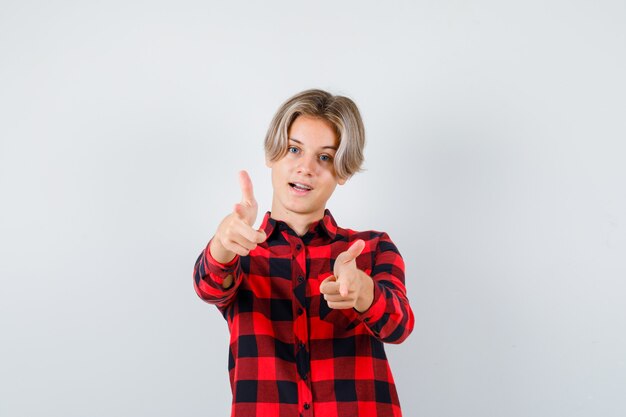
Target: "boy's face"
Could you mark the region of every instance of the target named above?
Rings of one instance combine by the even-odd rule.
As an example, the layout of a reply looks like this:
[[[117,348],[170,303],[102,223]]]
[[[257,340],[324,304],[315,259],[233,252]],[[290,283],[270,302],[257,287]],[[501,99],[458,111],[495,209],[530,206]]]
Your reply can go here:
[[[337,184],[344,184],[346,180],[338,179],[334,167],[334,159],[339,141],[331,125],[325,120],[308,116],[300,115],[292,124],[289,130],[289,138],[287,154],[277,161],[267,161],[267,166],[272,169],[273,200],[272,205],[272,215],[281,218],[285,216],[302,215],[314,221],[322,218],[328,200],[331,196]]]

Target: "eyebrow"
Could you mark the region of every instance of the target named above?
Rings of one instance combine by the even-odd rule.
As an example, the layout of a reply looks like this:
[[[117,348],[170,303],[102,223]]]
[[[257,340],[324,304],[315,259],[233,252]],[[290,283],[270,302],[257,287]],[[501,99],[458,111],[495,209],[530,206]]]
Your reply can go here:
[[[338,148],[335,146],[323,146],[322,149],[331,149],[337,151]],[[292,138],[288,138],[288,140],[295,142],[301,145],[304,143],[296,139]]]

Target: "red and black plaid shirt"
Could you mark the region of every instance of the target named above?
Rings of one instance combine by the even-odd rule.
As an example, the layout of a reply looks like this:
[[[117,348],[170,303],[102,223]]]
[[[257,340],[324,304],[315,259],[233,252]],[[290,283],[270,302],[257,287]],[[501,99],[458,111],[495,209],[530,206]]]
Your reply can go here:
[[[400,343],[411,333],[415,322],[406,294],[404,279],[404,263],[396,247],[387,234],[375,231],[359,232],[339,227],[327,209],[323,219],[313,225],[304,236],[298,236],[285,222],[273,220],[267,212],[260,227],[266,232],[267,240],[244,257],[237,256],[228,264],[220,264],[211,257],[208,245],[197,260],[194,270],[194,288],[202,299],[217,306],[227,321],[230,330],[229,373],[233,396],[232,417],[296,417],[300,416],[337,417],[401,417],[399,400],[382,342]],[[320,283],[332,273],[335,259],[357,239],[364,239],[366,246],[356,260],[357,267],[372,277],[375,283],[373,304],[366,312],[360,313],[354,309],[336,310],[329,308],[319,289]],[[234,284],[226,290],[221,284],[228,275],[233,275]]]

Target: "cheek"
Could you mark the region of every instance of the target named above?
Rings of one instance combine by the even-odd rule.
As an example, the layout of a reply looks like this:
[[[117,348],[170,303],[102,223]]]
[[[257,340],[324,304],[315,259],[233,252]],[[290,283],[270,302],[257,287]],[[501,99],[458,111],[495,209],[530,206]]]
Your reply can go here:
[[[279,164],[275,164],[272,169],[272,180],[275,181],[282,181],[286,178],[288,173],[288,169],[287,164],[283,163]]]
[[[328,197],[330,197],[335,189],[336,185],[336,183],[332,182],[328,182],[324,187],[324,194]]]
[[[273,188],[278,188],[279,184],[283,182],[283,176],[282,176],[278,167],[274,167],[272,170],[271,179]]]

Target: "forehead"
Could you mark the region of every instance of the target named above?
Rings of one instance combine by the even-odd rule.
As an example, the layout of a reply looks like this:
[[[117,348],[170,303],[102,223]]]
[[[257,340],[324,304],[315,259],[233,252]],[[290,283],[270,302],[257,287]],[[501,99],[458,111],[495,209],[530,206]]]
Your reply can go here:
[[[338,137],[332,124],[326,120],[319,118],[304,115],[300,115],[294,120],[289,129],[289,134],[288,138],[291,140],[307,146],[322,148],[331,148],[336,149],[339,143]]]

